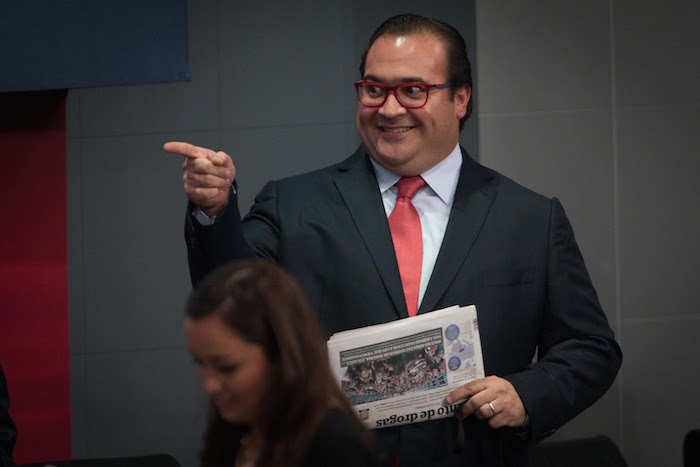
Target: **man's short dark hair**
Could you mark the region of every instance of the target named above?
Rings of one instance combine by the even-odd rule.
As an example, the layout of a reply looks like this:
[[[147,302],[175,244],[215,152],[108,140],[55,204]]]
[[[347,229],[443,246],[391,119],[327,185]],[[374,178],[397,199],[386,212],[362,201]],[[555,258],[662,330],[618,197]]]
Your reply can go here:
[[[370,39],[367,49],[362,53],[360,68],[360,77],[364,77],[366,59],[369,49],[379,37],[386,35],[390,36],[428,34],[432,34],[442,42],[446,49],[447,63],[446,77],[448,81],[460,86],[467,85],[471,90],[473,86],[471,71],[471,65],[467,55],[465,42],[462,36],[453,26],[441,21],[413,14],[401,14],[388,19],[377,28]],[[468,103],[466,114],[460,121],[460,131],[473,110],[473,94]],[[454,97],[455,90],[451,89],[451,97]]]

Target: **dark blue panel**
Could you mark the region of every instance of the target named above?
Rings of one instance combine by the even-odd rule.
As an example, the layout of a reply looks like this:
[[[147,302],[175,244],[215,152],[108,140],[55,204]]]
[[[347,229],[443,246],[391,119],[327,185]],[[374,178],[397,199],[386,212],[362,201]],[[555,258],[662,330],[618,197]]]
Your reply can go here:
[[[187,50],[187,0],[0,0],[0,92],[74,88],[116,85],[190,81]]]

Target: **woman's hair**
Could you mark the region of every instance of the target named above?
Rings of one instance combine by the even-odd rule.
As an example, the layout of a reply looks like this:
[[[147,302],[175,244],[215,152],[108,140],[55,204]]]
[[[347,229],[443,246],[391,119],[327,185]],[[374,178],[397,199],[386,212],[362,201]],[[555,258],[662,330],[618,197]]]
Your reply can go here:
[[[337,407],[349,413],[353,413],[346,395],[340,389],[331,372],[328,360],[327,348],[315,316],[303,292],[297,282],[277,264],[263,260],[241,260],[222,266],[202,280],[189,298],[185,316],[193,320],[215,315],[227,326],[247,341],[261,346],[271,366],[271,393],[264,395],[265,404],[258,418],[262,430],[263,444],[258,466],[296,465],[300,462],[315,434],[320,423],[330,408]],[[225,422],[212,407],[204,442],[202,466],[218,466],[234,456],[241,435],[246,431],[246,427]]]

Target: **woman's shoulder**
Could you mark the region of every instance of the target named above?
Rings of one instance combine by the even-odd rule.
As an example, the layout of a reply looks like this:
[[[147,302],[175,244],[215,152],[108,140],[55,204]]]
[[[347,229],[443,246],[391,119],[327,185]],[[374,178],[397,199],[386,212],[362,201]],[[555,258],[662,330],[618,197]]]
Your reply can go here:
[[[338,408],[330,408],[320,424],[319,431],[328,430],[332,432],[336,430],[355,432],[364,432],[366,429],[359,420],[353,413],[349,413]]]
[[[303,466],[307,467],[332,465],[341,467],[362,466],[373,467],[379,465],[376,444],[373,433],[363,426],[359,420],[352,413],[348,413],[339,409],[330,409],[322,421],[311,444]]]

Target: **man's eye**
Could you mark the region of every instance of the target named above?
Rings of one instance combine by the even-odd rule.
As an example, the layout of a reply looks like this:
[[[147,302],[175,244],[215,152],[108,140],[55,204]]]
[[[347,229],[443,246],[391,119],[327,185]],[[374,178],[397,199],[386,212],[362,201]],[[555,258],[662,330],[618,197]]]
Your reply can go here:
[[[379,86],[373,85],[366,85],[365,88],[365,92],[366,92],[368,96],[375,97],[383,95],[383,88]]]
[[[415,85],[410,85],[402,88],[403,92],[406,96],[412,97],[416,97],[421,96],[425,93],[425,89],[423,86]]]

